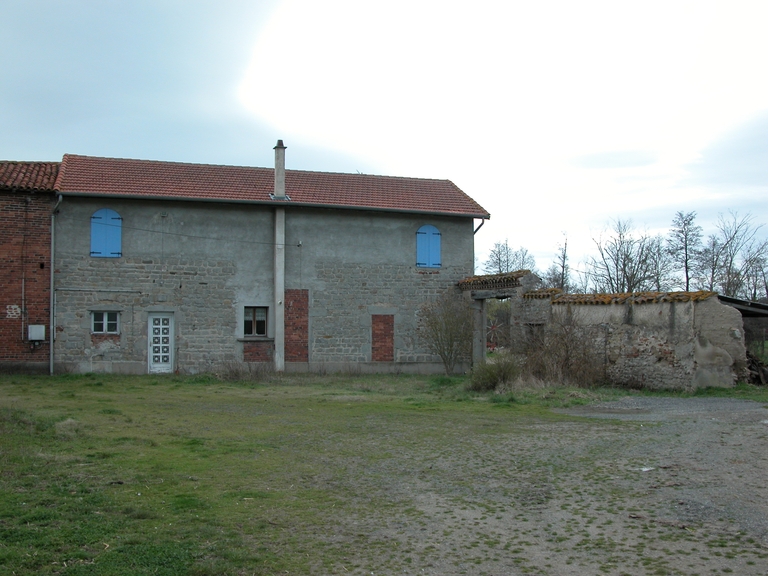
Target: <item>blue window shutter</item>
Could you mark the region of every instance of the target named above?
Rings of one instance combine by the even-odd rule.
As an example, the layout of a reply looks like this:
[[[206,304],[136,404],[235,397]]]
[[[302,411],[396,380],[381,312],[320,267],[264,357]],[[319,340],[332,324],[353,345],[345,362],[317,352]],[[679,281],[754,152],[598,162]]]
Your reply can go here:
[[[429,258],[429,234],[420,230],[416,234],[416,265],[422,267],[428,266]]]
[[[429,225],[424,225],[416,232],[416,242],[417,246],[416,255],[416,265],[420,267],[441,267],[441,236],[439,231],[436,227]]]
[[[441,267],[441,236],[439,232],[435,229],[430,235],[430,239],[429,248],[430,249],[429,266],[434,267]]]
[[[91,218],[91,248],[90,255],[98,257],[102,256],[102,252],[104,243],[104,234],[105,228],[103,225],[104,218],[100,213],[104,211],[99,210]]]
[[[122,219],[117,212],[110,209],[100,209],[93,214],[91,218],[91,249],[90,254],[92,257],[115,258],[122,256],[121,245]]]

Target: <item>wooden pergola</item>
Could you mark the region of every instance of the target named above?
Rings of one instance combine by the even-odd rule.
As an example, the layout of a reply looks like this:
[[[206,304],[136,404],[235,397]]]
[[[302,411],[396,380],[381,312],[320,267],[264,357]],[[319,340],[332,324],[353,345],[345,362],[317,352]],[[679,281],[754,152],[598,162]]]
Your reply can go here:
[[[498,274],[473,276],[466,278],[458,283],[459,288],[472,299],[473,321],[473,332],[472,361],[473,365],[485,364],[486,355],[486,326],[487,322],[486,305],[486,299],[505,299],[516,295],[518,290],[522,286],[520,278],[532,273],[528,270],[519,270],[514,272]]]

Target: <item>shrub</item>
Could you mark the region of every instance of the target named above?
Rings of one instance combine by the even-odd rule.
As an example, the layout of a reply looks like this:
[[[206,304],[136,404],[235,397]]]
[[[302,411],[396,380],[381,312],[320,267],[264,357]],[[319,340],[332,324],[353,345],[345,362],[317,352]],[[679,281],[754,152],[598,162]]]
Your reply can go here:
[[[556,318],[552,322],[532,334],[526,345],[524,371],[525,376],[553,383],[584,387],[592,387],[602,384],[604,380],[604,369],[603,360],[597,352],[594,339],[587,327],[580,326],[569,318]]]
[[[467,390],[478,392],[485,392],[494,391],[503,385],[509,383],[518,378],[521,372],[519,363],[515,357],[509,353],[499,353],[484,364],[478,365],[473,368],[470,380],[467,386]]]
[[[456,364],[470,357],[472,342],[472,315],[469,302],[459,293],[452,291],[447,291],[436,300],[422,306],[419,323],[421,336],[430,352],[440,357],[444,365],[446,375],[453,374]]]

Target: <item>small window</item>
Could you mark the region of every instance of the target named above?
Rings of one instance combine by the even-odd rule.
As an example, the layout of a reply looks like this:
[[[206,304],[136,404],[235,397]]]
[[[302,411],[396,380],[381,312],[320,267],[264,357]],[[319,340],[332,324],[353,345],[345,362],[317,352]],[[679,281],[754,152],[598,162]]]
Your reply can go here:
[[[121,239],[122,219],[116,211],[104,208],[97,211],[91,216],[91,247],[90,256],[104,258],[117,258],[122,256],[121,247]]]
[[[119,312],[92,312],[92,333],[119,334]]]
[[[245,307],[244,316],[244,336],[267,336],[267,307]]]
[[[421,267],[437,268],[441,267],[441,235],[439,231],[435,226],[429,225],[424,225],[417,230],[416,235],[416,266]]]

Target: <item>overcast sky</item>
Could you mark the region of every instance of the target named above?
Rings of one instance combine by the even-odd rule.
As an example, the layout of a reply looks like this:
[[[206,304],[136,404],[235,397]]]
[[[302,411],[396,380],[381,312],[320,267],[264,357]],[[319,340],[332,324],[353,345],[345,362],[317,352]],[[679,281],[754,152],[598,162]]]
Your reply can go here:
[[[768,222],[768,2],[481,1],[237,0],[2,0],[0,14],[0,160],[60,160],[64,153],[234,165],[273,166],[275,140],[285,140],[287,168],[451,179],[493,215],[476,236],[476,255],[481,263],[494,242],[508,238],[511,247],[526,246],[544,270],[567,234],[575,269],[612,218],[628,219],[652,233],[665,233],[676,211],[697,211],[707,234],[720,212],[753,213],[756,222]]]

